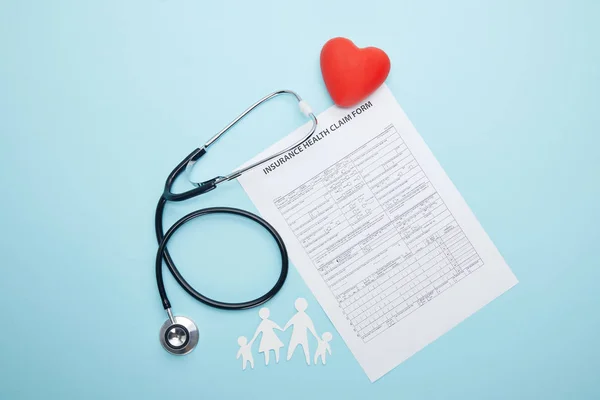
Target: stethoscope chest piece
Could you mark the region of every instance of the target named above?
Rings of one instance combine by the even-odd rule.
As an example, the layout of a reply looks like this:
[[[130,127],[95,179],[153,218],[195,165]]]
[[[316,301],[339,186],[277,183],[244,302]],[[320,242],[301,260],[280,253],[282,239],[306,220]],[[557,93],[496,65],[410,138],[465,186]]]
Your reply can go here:
[[[197,345],[199,338],[198,328],[193,321],[186,317],[176,316],[166,320],[160,330],[159,339],[161,344],[165,350],[172,354],[179,355],[185,355],[191,352]]]

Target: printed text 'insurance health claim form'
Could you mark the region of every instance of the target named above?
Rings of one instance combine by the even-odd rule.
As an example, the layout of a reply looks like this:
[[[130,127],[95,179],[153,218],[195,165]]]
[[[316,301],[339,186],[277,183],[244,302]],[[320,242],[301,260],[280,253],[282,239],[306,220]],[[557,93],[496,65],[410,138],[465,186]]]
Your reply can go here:
[[[374,381],[516,284],[517,280],[461,196],[405,114],[387,87],[383,86],[357,107],[346,109],[332,107],[318,116],[319,124],[313,139],[299,146],[285,156],[270,161],[238,178],[241,184],[259,211],[282,235],[293,263],[370,379]],[[259,159],[298,140],[310,129],[306,124],[255,158]]]

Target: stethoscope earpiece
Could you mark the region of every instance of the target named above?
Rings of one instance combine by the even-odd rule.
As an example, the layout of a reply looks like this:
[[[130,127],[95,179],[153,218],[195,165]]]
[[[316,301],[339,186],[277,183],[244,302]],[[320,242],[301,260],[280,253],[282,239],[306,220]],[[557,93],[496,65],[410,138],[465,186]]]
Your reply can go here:
[[[173,317],[169,309],[167,311],[169,315],[169,319],[161,326],[159,336],[160,342],[164,349],[170,353],[176,355],[185,355],[193,351],[197,344],[199,339],[199,334],[198,329],[194,322],[187,317],[179,316]]]

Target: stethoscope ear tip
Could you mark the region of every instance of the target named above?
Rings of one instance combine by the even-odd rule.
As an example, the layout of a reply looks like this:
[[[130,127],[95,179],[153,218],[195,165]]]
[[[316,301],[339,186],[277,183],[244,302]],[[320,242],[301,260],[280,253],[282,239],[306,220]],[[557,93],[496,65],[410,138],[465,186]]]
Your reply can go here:
[[[176,316],[166,320],[160,329],[159,338],[161,344],[166,351],[175,355],[185,355],[190,353],[197,346],[199,339],[199,334],[198,329],[194,322],[186,317],[180,316]]]

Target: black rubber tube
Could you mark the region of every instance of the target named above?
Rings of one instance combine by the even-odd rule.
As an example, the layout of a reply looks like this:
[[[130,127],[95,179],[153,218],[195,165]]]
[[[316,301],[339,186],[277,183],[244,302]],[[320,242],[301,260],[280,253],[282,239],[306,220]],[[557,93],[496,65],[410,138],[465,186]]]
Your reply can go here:
[[[221,309],[234,310],[240,310],[259,306],[273,297],[282,287],[288,274],[289,262],[286,247],[279,233],[266,221],[260,217],[247,211],[235,208],[223,207],[204,208],[187,214],[176,222],[164,234],[163,219],[164,209],[167,201],[183,201],[200,195],[216,188],[215,178],[202,183],[199,187],[179,194],[173,193],[171,189],[174,181],[185,169],[189,161],[196,161],[207,152],[203,149],[196,149],[174,168],[166,180],[163,194],[158,202],[155,213],[155,233],[159,245],[156,257],[156,274],[157,284],[162,303],[165,309],[171,308],[164,285],[162,270],[163,260],[174,278],[183,289],[195,299],[209,306]],[[204,215],[216,213],[237,215],[252,220],[268,231],[276,242],[281,254],[281,271],[278,279],[273,287],[265,294],[253,300],[237,303],[230,303],[218,301],[207,297],[195,290],[184,278],[178,270],[167,249],[168,242],[174,233],[187,222]]]
[[[182,288],[195,299],[209,306],[221,309],[232,310],[239,310],[246,309],[258,306],[269,300],[280,290],[284,283],[288,273],[289,265],[287,250],[281,237],[275,229],[266,221],[260,217],[247,211],[235,208],[223,207],[211,207],[197,210],[186,215],[173,224],[165,234],[160,242],[156,257],[156,276],[158,288],[164,308],[166,309],[171,307],[164,285],[162,270],[164,260],[173,276]],[[195,290],[182,276],[173,262],[167,250],[167,245],[170,239],[176,231],[186,223],[194,219],[205,215],[218,213],[231,214],[243,217],[252,220],[267,230],[275,240],[280,251],[281,255],[281,271],[278,279],[273,287],[265,294],[253,300],[237,303],[230,303],[218,301],[207,297]],[[160,217],[162,232],[162,209],[164,209],[164,198],[160,199],[157,209],[157,219]]]

